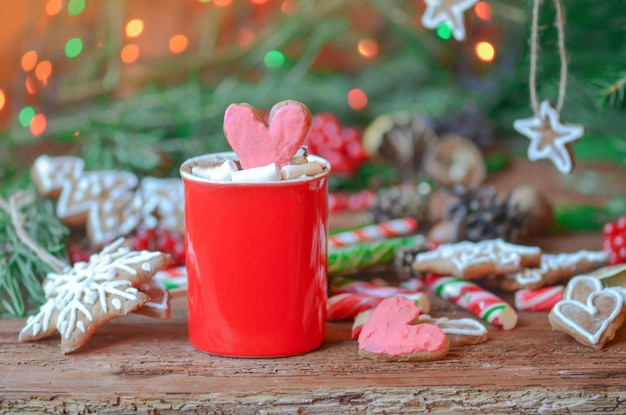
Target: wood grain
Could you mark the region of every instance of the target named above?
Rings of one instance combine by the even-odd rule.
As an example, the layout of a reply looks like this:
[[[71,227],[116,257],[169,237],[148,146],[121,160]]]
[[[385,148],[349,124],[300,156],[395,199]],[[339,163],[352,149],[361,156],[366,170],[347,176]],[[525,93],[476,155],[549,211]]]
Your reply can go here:
[[[626,413],[626,329],[622,330],[601,352],[584,347],[565,334],[551,330],[546,313],[520,313],[518,327],[508,332],[489,327],[489,342],[453,349],[444,360],[432,362],[375,362],[358,356],[356,341],[350,339],[350,322],[328,323],[326,339],[320,350],[298,356],[268,359],[246,359],[215,356],[196,351],[187,340],[186,298],[177,298],[171,320],[160,321],[134,315],[115,320],[99,329],[84,349],[74,354],[62,356],[58,336],[33,343],[18,343],[17,335],[25,319],[0,319],[0,414],[85,413],[111,414],[116,413],[165,414],[181,413],[294,414],[395,413],[478,413],[519,414]],[[539,172],[523,175],[525,163],[513,165],[512,174],[493,178],[494,183],[506,188],[521,182],[545,181],[555,201],[588,200]],[[582,249],[600,249],[602,237],[599,231],[538,238],[535,242],[548,252],[570,252]],[[469,317],[469,313],[431,295],[434,316]],[[541,167],[540,172],[552,171]]]

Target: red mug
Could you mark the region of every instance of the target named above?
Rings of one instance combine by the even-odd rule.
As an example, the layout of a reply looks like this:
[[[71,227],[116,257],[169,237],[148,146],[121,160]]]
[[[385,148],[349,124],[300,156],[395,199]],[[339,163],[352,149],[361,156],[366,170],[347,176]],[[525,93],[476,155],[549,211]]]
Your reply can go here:
[[[191,344],[199,350],[219,355],[246,357],[269,357],[294,355],[312,351],[321,345],[325,336],[327,290],[328,174],[330,169],[311,177],[260,183],[238,183],[210,180],[191,174],[194,166],[236,158],[235,153],[216,153],[189,159],[182,164],[180,171],[184,183],[186,234],[185,238],[188,279],[188,333]],[[316,156],[308,156],[329,166],[328,162]]]

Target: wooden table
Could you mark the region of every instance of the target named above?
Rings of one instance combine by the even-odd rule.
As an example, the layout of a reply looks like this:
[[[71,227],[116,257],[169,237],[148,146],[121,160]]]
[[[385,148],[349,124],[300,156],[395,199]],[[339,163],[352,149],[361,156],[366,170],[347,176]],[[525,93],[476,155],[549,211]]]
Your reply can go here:
[[[188,413],[238,413],[336,414],[355,413],[557,413],[626,413],[626,328],[600,352],[584,347],[564,333],[552,331],[545,313],[520,313],[518,327],[506,332],[489,326],[489,339],[486,343],[453,349],[444,360],[433,362],[375,362],[358,356],[356,341],[350,339],[350,322],[329,323],[325,342],[319,350],[299,356],[269,359],[245,359],[214,356],[197,351],[189,344],[187,337],[185,297],[174,300],[173,317],[165,322],[136,315],[120,318],[100,328],[81,352],[66,356],[61,355],[58,336],[33,343],[18,343],[17,335],[25,319],[0,319],[0,413],[129,413],[152,414]],[[599,231],[541,238],[536,242],[548,252],[570,252],[580,249],[599,249],[602,239]],[[432,314],[465,317],[470,314],[431,295]],[[556,192],[550,196],[560,197],[565,194]]]

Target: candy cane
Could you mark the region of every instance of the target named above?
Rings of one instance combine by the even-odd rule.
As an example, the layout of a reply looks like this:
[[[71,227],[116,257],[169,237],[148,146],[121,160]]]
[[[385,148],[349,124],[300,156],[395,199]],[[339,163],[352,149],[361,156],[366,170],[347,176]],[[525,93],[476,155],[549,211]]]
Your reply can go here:
[[[346,271],[358,269],[374,265],[386,264],[392,261],[394,257],[395,250],[402,246],[425,246],[425,239],[423,235],[412,235],[414,236],[391,238],[379,241],[357,244],[339,248],[330,248],[328,255],[328,275],[335,275]]]
[[[565,289],[565,285],[557,285],[555,286],[549,286],[536,289],[522,289],[515,292],[515,308],[520,311],[550,311],[555,304],[562,299],[563,293]]]
[[[426,278],[426,282],[429,287],[443,299],[451,301],[491,324],[504,330],[509,330],[515,327],[517,323],[517,315],[515,311],[508,303],[474,283],[457,277],[441,276],[430,274]]]
[[[345,210],[353,211],[364,210],[369,208],[373,205],[377,198],[375,193],[371,191],[367,190],[352,194],[347,194],[331,192],[328,196],[329,212],[337,212]]]
[[[367,310],[372,309],[378,305],[385,297],[361,293],[342,293],[328,297],[327,306],[327,320],[340,320],[353,319],[360,313]],[[424,313],[430,312],[430,303],[426,294],[422,292],[399,293],[398,296],[403,296],[415,302],[420,310]]]
[[[400,294],[406,294],[418,291],[416,290],[411,290],[399,287],[380,285],[370,282],[356,280],[344,277],[336,277],[329,282],[329,289],[332,294],[349,293],[359,293],[379,296],[385,298]]]
[[[402,218],[379,223],[379,224],[365,226],[353,230],[341,232],[330,236],[328,242],[330,247],[340,247],[357,243],[369,242],[399,236],[408,235],[415,232],[417,228],[417,221],[413,218]]]
[[[173,267],[156,273],[153,278],[163,284],[173,298],[185,295],[187,294],[188,285],[187,278],[187,270],[185,266],[180,267]]]

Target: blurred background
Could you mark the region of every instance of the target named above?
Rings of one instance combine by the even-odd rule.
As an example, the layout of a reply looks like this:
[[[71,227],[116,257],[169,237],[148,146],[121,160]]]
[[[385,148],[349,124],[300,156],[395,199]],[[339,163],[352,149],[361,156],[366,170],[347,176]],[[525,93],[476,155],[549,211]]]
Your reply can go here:
[[[467,38],[457,41],[446,23],[432,30],[424,27],[421,20],[427,6],[423,0],[127,0],[28,0],[0,1],[0,180],[13,179],[40,152],[83,156],[88,168],[111,168],[175,177],[181,161],[190,156],[227,148],[222,129],[223,112],[230,102],[245,102],[265,110],[281,99],[299,99],[315,113],[332,113],[342,125],[363,129],[379,116],[400,111],[424,117],[440,129],[461,130],[485,148],[497,148],[509,154],[525,155],[529,140],[512,129],[514,119],[531,117],[528,88],[531,0],[478,1],[463,14]],[[597,159],[626,164],[624,89],[626,82],[626,1],[597,2],[570,0],[563,2],[569,75],[561,121],[585,125],[587,135],[573,146],[577,159]],[[560,70],[554,4],[545,0],[539,9],[538,99],[557,100]]]

